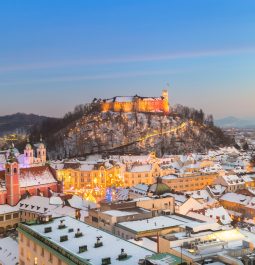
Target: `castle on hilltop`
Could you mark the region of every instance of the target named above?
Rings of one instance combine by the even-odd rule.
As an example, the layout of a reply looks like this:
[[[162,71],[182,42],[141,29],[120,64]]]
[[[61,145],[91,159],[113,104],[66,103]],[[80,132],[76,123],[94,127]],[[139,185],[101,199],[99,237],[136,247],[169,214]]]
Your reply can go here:
[[[102,112],[106,112],[110,111],[115,112],[146,112],[144,113],[160,112],[166,114],[170,113],[170,109],[168,97],[168,91],[163,89],[161,97],[142,97],[137,95],[129,97],[119,96],[114,97],[109,99],[105,99],[100,101],[100,107]]]

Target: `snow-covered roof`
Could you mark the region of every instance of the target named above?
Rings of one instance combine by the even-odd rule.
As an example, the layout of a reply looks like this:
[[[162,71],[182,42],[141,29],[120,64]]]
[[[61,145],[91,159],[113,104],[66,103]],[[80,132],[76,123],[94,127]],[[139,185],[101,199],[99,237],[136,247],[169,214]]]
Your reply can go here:
[[[135,185],[136,186],[130,188],[131,191],[140,193],[141,194],[147,194],[147,193],[149,186],[145,184],[139,184]]]
[[[139,213],[137,212],[121,211],[119,210],[107,210],[109,211],[105,211],[102,213],[115,217],[122,217],[124,216],[135,215]]]
[[[222,207],[206,209],[205,211],[205,215],[216,220],[219,219],[220,219],[221,223],[225,225],[228,224],[230,224],[232,221],[231,217],[225,209],[225,208],[221,206]]]
[[[157,252],[157,242],[145,237],[141,238],[139,238],[139,240],[130,239],[129,241],[132,242],[132,243],[140,246],[155,252]]]
[[[117,226],[125,228],[131,230],[135,232],[141,232],[150,230],[156,230],[161,229],[178,226],[185,224],[185,222],[174,215],[170,216],[159,216],[148,219],[133,221],[122,222],[117,224]]]
[[[235,175],[223,175],[225,176],[221,176],[228,185],[244,184],[245,182],[243,178],[239,176]]]
[[[33,186],[41,185],[45,184],[56,183],[57,181],[55,177],[51,168],[47,166],[40,166],[36,167],[26,168],[20,169],[20,179],[19,177],[20,187],[23,188]]]
[[[175,179],[178,177],[176,175],[170,174],[172,175],[163,176],[162,179],[167,180]]]
[[[132,96],[117,96],[109,99],[105,99],[102,101],[109,103],[114,102],[118,102],[122,103],[127,102],[132,102],[137,98],[141,99],[145,101],[149,101],[162,100],[162,98],[160,97],[148,97]]]
[[[187,192],[184,194],[187,194],[193,198],[196,199],[203,199],[205,202],[210,203],[216,202],[216,200],[212,198],[210,194],[209,194],[207,190],[203,189],[204,190],[199,190]]]
[[[131,168],[130,172],[135,173],[137,173],[150,172],[152,168],[152,165],[150,164],[146,164],[148,165],[135,165]]]
[[[7,204],[2,204],[4,205],[0,205],[0,215],[5,214],[6,214],[19,211],[19,208],[16,206],[11,206]]]
[[[76,209],[72,207],[66,206],[64,206],[62,202],[62,204],[60,204],[61,200],[61,198],[57,197],[53,197],[49,198],[40,196],[32,196],[27,198],[20,201],[17,205],[17,207],[21,210],[28,211],[43,215],[52,215],[52,217],[56,217],[67,216],[75,217],[76,212]],[[84,217],[88,217],[88,213],[87,209],[82,209],[81,212],[81,219],[84,220]],[[1,205],[0,208],[1,210]]]
[[[18,242],[13,239],[9,237],[5,237],[0,239],[0,264],[5,265],[14,265],[18,264],[19,260]]]
[[[247,196],[242,194],[232,193],[227,193],[220,197],[220,200],[223,200],[232,202],[244,205],[245,206],[248,208],[255,208],[255,197]]]
[[[219,195],[223,194],[226,189],[226,187],[219,184],[217,184],[215,185],[207,186],[207,187],[211,193],[215,196],[219,196]]]
[[[71,199],[68,200],[68,204],[69,203],[71,207],[79,209],[88,210],[88,208],[93,209],[91,208],[96,208],[96,203],[86,200],[85,200],[82,198],[76,195],[73,195]]]
[[[83,260],[89,259],[91,264],[96,265],[102,263],[102,258],[111,257],[111,265],[116,265],[123,264],[123,262],[127,264],[138,264],[139,259],[143,259],[146,255],[152,255],[154,252],[145,249],[113,235],[88,225],[84,223],[69,217],[64,217],[62,218],[54,219],[51,223],[32,225],[28,226],[24,225],[26,229],[31,230],[41,236],[45,237],[46,234],[44,232],[45,227],[52,227],[52,231],[47,234],[47,239],[52,243],[65,251],[66,250],[74,256],[79,258]],[[121,249],[124,249],[125,253],[127,253],[128,257],[126,261],[119,260],[117,256],[121,253]],[[103,243],[103,246],[97,248],[93,247],[97,240],[97,237],[101,237],[100,241]],[[79,247],[85,245],[87,246],[87,251],[79,254]],[[66,228],[62,229],[58,229],[59,224],[61,219],[66,226]],[[60,243],[60,236],[68,235],[68,240]],[[77,231],[78,228],[83,235],[83,236],[76,238],[74,235]],[[70,228],[74,229],[74,232],[67,232]]]

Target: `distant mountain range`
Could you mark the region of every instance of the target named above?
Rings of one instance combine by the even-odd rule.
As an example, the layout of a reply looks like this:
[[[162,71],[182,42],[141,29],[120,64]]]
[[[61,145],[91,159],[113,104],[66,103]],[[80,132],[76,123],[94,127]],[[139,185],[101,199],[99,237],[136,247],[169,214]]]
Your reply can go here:
[[[215,121],[215,125],[216,125],[223,128],[255,128],[255,118],[243,119],[231,116],[220,119],[216,120]]]
[[[45,120],[49,118],[48,117],[31,114],[18,113],[10,115],[0,116],[0,136],[13,133],[27,133],[31,127],[32,127],[39,124]]]

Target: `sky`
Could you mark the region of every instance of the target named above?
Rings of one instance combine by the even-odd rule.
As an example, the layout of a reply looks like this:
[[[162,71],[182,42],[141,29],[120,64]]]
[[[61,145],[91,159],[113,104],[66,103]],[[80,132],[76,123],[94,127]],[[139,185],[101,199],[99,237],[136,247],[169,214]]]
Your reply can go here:
[[[249,0],[153,0],[53,0],[0,0],[0,116],[20,112],[60,117],[76,105],[91,102],[93,98],[107,98],[124,95],[160,96],[163,88],[168,87],[170,105],[179,104],[201,109],[217,118],[228,116],[245,117],[255,117],[255,0]]]

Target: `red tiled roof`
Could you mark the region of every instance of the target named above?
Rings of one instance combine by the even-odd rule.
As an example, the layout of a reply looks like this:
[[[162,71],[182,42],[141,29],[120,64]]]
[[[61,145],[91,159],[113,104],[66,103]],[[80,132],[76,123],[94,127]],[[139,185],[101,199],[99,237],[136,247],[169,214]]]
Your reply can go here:
[[[35,167],[25,168],[21,168],[20,171],[20,175],[22,176],[29,175],[27,174],[32,175],[41,175],[47,170],[53,175],[55,179],[57,178],[56,171],[52,168],[49,166],[37,166]]]

